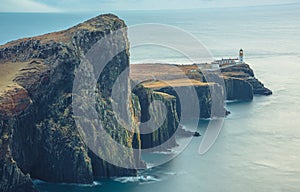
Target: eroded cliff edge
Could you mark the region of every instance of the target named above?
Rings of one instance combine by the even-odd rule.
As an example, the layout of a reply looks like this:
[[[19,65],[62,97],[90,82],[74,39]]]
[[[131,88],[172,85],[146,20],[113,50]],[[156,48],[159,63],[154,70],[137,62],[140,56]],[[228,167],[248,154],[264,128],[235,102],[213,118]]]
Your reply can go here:
[[[102,15],[67,30],[36,37],[14,41],[0,47],[0,138],[0,174],[0,190],[5,191],[35,191],[30,177],[52,182],[77,183],[90,183],[97,178],[128,175],[136,175],[137,169],[125,169],[109,164],[88,148],[76,129],[74,116],[71,103],[74,99],[73,90],[74,77],[79,72],[78,67],[84,60],[83,58],[95,44],[105,36],[126,26],[123,21],[113,15]],[[176,141],[172,137],[180,127],[179,123],[181,117],[207,118],[214,117],[222,117],[227,115],[224,100],[252,100],[254,94],[270,95],[272,92],[256,79],[249,65],[238,65],[228,68],[223,68],[217,78],[224,80],[225,88],[215,82],[208,82],[197,65],[177,66],[182,72],[178,75],[176,70],[170,69],[170,65],[151,64],[132,67],[131,79],[139,81],[141,75],[143,81],[130,94],[129,71],[125,71],[129,66],[129,56],[126,30],[121,30],[119,34],[108,41],[107,48],[97,52],[96,57],[99,61],[103,59],[104,55],[112,55],[112,59],[106,63],[98,80],[95,92],[97,113],[95,117],[103,122],[103,128],[116,142],[136,151],[131,150],[120,153],[109,142],[103,150],[103,154],[117,160],[121,164],[131,164],[140,167],[144,165],[141,159],[140,149],[146,149],[157,147],[164,143],[164,147],[157,150],[164,150],[176,146]],[[182,114],[179,97],[174,89],[180,90],[184,93],[189,94],[189,90],[196,88],[197,101],[190,100],[186,107],[191,108],[195,105],[199,105],[201,113],[196,117],[189,113]],[[155,124],[163,113],[163,108],[150,109],[149,105],[156,100],[162,102],[166,108],[166,118],[157,130],[147,134],[140,134],[143,130],[151,129],[152,125],[142,123],[148,121],[151,112]],[[90,138],[94,140],[102,140],[96,133],[98,125],[90,119],[84,119],[84,114],[82,118],[83,126],[91,127]],[[111,97],[112,88],[121,73],[126,75],[122,85],[116,88],[121,94],[115,98]],[[122,111],[128,122],[129,128],[119,123],[120,117],[114,115],[113,105]],[[98,67],[91,61],[86,63],[87,69],[82,71],[87,77],[93,76],[92,69]],[[82,81],[82,95],[87,98],[90,93],[89,81]],[[211,90],[217,95],[216,111],[212,112],[212,103]],[[81,105],[82,113],[89,111],[89,106]],[[121,47],[124,50],[113,56],[112,52]],[[186,82],[185,75],[191,80]],[[156,80],[156,78],[165,80],[165,82]]]
[[[125,23],[116,16],[108,14],[96,17],[67,30],[35,37],[22,39],[8,43],[0,47],[0,66],[1,70],[0,97],[0,128],[1,132],[0,149],[1,156],[0,163],[0,191],[35,191],[30,177],[50,182],[79,183],[92,183],[95,178],[129,175],[136,175],[137,170],[121,168],[108,163],[90,151],[83,141],[76,128],[71,105],[73,97],[72,92],[74,78],[76,71],[84,56],[94,44],[107,35],[126,27]],[[126,30],[123,30],[110,40],[110,46],[119,48],[123,50],[113,57],[105,67],[98,81],[97,94],[98,117],[104,121],[103,128],[118,142],[131,148],[141,149],[140,135],[138,133],[138,126],[134,116],[133,100],[129,91],[129,82],[122,89],[126,99],[125,106],[128,110],[128,116],[132,127],[123,129],[117,121],[111,114],[112,108],[111,103],[114,102],[110,94],[112,85],[123,71],[129,67],[129,56]],[[126,163],[133,163],[131,167],[142,163],[140,154],[130,151],[121,155]],[[108,147],[109,155],[119,157],[115,150]],[[98,54],[110,54],[101,52]]]
[[[254,95],[271,95],[272,91],[264,86],[255,76],[253,71],[248,64],[242,63],[231,65],[224,65],[220,66],[216,69],[209,64],[200,66],[196,64],[190,65],[184,65],[151,63],[153,64],[135,64],[131,65],[130,76],[134,84],[139,84],[139,86],[133,89],[135,94],[138,96],[141,106],[141,122],[149,120],[149,105],[155,100],[162,101],[167,107],[169,112],[171,111],[172,115],[167,114],[165,123],[156,132],[141,135],[142,148],[156,147],[162,143],[167,142],[167,148],[175,147],[177,145],[175,140],[172,137],[178,129],[181,129],[180,122],[180,118],[222,118],[227,116],[231,112],[226,110],[226,101],[249,101],[253,100]],[[154,119],[162,113],[159,107],[153,115]],[[196,93],[196,97],[182,97],[182,95],[188,95],[193,94],[193,89]],[[182,110],[182,99],[189,100],[184,102],[184,107],[189,110],[185,111]],[[183,129],[183,135],[191,135],[191,133],[186,133]],[[199,107],[199,113],[192,110]],[[181,92],[181,99],[179,95]]]
[[[176,108],[173,113],[173,118],[178,126],[180,118],[205,118],[226,117],[230,112],[226,110],[226,101],[249,101],[253,100],[254,95],[271,95],[272,91],[264,86],[254,75],[253,71],[247,63],[238,63],[234,65],[223,65],[216,69],[209,64],[200,66],[196,64],[190,65],[162,64],[156,63],[154,64],[137,64],[131,65],[131,72],[130,76],[133,82],[140,83],[140,87],[133,90],[139,97],[141,104],[141,108],[142,118],[148,119],[149,115],[148,108],[149,104],[158,93],[171,99]],[[166,141],[173,136],[176,130],[171,123],[165,134],[148,134],[142,136],[142,147],[155,146],[157,140],[162,141]],[[186,95],[192,94],[191,88],[197,93],[197,98],[191,98],[185,104],[188,109],[199,108],[200,112],[199,114],[188,111],[184,112],[181,109],[181,99],[178,95],[178,91]],[[172,147],[176,146],[176,141],[171,144]],[[161,97],[157,99],[166,102]]]
[[[224,90],[217,93],[225,94],[223,100],[227,100],[232,101],[232,100],[249,101],[253,100],[253,95],[266,95],[264,96],[272,95],[272,91],[266,87],[265,87],[263,83],[255,77],[254,73],[249,64],[243,63],[239,63],[232,65],[221,65],[216,69],[209,64],[205,65],[200,65],[194,64],[190,65],[162,64],[157,63],[153,64],[137,64],[131,65],[131,77],[133,81],[141,82],[142,85],[153,90],[169,93],[172,87],[194,86],[197,90],[197,87],[202,87],[202,91],[197,91],[200,101],[199,105],[203,112],[199,118],[205,118],[210,117],[210,104],[204,100],[209,101],[211,94],[209,88],[210,87],[219,85]],[[225,105],[221,101],[218,105]],[[221,97],[217,100],[222,101]],[[171,93],[171,95],[175,95],[175,93]],[[206,78],[210,76],[210,79]]]

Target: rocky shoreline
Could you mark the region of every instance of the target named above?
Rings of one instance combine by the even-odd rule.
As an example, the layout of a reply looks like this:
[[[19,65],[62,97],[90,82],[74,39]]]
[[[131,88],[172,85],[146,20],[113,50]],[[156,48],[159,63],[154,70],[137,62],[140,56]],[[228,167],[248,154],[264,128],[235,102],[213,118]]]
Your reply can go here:
[[[0,93],[0,191],[7,192],[19,191],[26,192],[36,191],[32,182],[33,178],[48,182],[75,183],[91,184],[95,179],[119,176],[128,176],[137,175],[138,168],[146,166],[141,157],[141,150],[156,147],[165,142],[163,150],[177,146],[176,141],[172,137],[179,127],[180,118],[188,117],[192,114],[184,113],[180,103],[180,99],[174,88],[189,94],[190,88],[195,88],[201,113],[197,118],[208,118],[213,116],[224,117],[228,112],[225,107],[225,100],[252,100],[254,94],[269,95],[273,93],[256,79],[252,70],[249,65],[244,64],[221,70],[220,78],[224,80],[226,92],[221,85],[215,82],[207,82],[201,71],[196,65],[177,66],[193,83],[188,83],[179,76],[159,73],[155,73],[155,69],[161,72],[161,66],[168,72],[168,66],[158,64],[138,65],[129,65],[129,45],[126,29],[126,24],[116,16],[109,14],[99,16],[66,30],[35,37],[22,39],[0,46],[0,66],[1,70]],[[122,159],[117,160],[131,168],[122,168],[107,162],[87,146],[76,126],[72,103],[76,98],[72,91],[75,75],[79,73],[78,67],[93,46],[104,37],[118,30],[122,31],[109,41],[109,48],[98,54],[100,60],[103,55],[111,55],[110,49],[123,48],[107,65],[103,66],[103,72],[97,81],[96,100],[97,116],[103,123],[103,130],[120,144],[126,146],[130,150],[122,152]],[[151,118],[158,119],[164,110],[160,108],[154,108],[151,113],[149,106],[155,100],[161,101],[167,109],[166,118],[158,130],[147,134],[142,134],[143,129],[148,129],[141,124],[149,119],[150,113],[155,115]],[[125,81],[118,88],[123,93],[121,102],[112,97],[112,88],[121,74],[125,75]],[[82,119],[85,124],[80,126],[92,127],[90,139],[95,140],[101,139],[97,125],[88,119]],[[128,124],[119,124],[119,117],[114,116],[113,109],[114,105],[125,111]],[[119,158],[119,151],[109,143],[103,153],[111,158]],[[212,112],[212,89],[216,95],[216,110]],[[141,82],[136,86],[130,87],[140,80],[138,75],[149,76],[147,81]],[[172,86],[157,80],[153,80],[153,75],[171,82]],[[97,68],[96,63],[86,61],[87,69]],[[83,102],[81,108],[84,113],[89,107]],[[181,132],[190,136],[201,136],[196,133]],[[82,88],[90,87],[89,82],[83,82]],[[84,96],[88,98],[89,90],[82,90]],[[84,71],[87,76],[92,76],[92,72],[88,70]],[[191,101],[191,108],[195,103]],[[130,73],[126,70],[130,67]]]

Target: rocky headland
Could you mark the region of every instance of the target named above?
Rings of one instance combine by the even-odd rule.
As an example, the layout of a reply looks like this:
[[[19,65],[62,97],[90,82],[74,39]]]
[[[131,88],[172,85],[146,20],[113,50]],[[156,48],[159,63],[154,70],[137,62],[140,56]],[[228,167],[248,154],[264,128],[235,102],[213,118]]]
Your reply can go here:
[[[265,87],[263,83],[256,78],[253,71],[247,63],[239,63],[232,65],[222,65],[217,69],[211,69],[210,63],[207,66],[194,64],[190,65],[164,64],[154,63],[156,64],[137,64],[131,65],[131,73],[130,75],[133,81],[141,82],[142,87],[147,88],[157,92],[170,93],[171,87],[181,87],[193,85],[197,91],[199,98],[199,104],[203,113],[201,114],[201,118],[206,118],[211,117],[209,102],[211,95],[209,87],[215,86],[216,87],[220,87],[225,90],[220,90],[219,93],[224,94],[224,100],[232,101],[236,100],[243,101],[252,101],[254,95],[263,95],[267,96],[272,94],[271,90]],[[214,76],[213,81],[207,80],[207,76]],[[224,105],[224,103],[222,102],[217,105]],[[218,100],[222,100],[221,96]],[[198,91],[201,87],[203,89]],[[175,95],[174,93],[170,95]]]
[[[141,106],[142,121],[149,120],[149,105],[154,99],[163,101],[171,113],[166,118],[169,123],[162,126],[164,128],[150,134],[146,134],[141,136],[142,147],[154,147],[163,141],[170,141],[169,146],[172,147],[176,146],[176,141],[170,139],[176,130],[173,126],[179,125],[181,118],[194,118],[196,113],[198,118],[203,118],[203,119],[219,117],[224,118],[231,112],[226,109],[226,101],[249,101],[253,100],[254,95],[271,95],[272,91],[265,87],[254,75],[253,71],[247,63],[221,66],[216,70],[211,68],[210,63],[206,66],[194,64],[190,65],[166,64],[155,63],[149,64],[134,64],[130,65],[130,77],[133,83],[140,85],[132,89],[139,99]],[[184,102],[184,107],[188,110],[182,111],[182,102],[178,92],[184,95],[194,94],[191,88],[196,92],[197,98],[188,97],[189,100]],[[183,136],[199,135],[182,129],[177,133]],[[192,111],[196,108],[199,108],[199,114]],[[161,114],[158,109],[156,114]],[[166,131],[161,132],[162,129]],[[207,79],[213,80],[208,81]]]
[[[221,69],[218,78],[224,80],[225,88],[217,82],[208,82],[197,65],[176,65],[176,70],[168,68],[172,65],[155,64],[131,65],[129,71],[129,46],[125,22],[113,15],[109,14],[99,16],[66,30],[35,37],[16,40],[0,46],[0,175],[0,191],[7,192],[27,192],[36,191],[31,179],[38,179],[49,182],[76,183],[88,184],[99,178],[107,178],[117,176],[132,176],[137,174],[139,168],[144,166],[141,156],[141,150],[158,147],[163,143],[167,143],[160,150],[165,150],[177,145],[173,136],[176,131],[181,128],[179,124],[181,118],[187,118],[193,114],[183,113],[180,99],[176,89],[188,95],[190,90],[194,89],[197,95],[197,103],[190,101],[187,108],[199,105],[201,113],[197,118],[224,117],[228,112],[225,107],[225,100],[252,100],[254,94],[267,95],[273,93],[256,79],[249,65],[243,64]],[[72,101],[78,99],[73,92],[74,77],[79,73],[79,65],[84,62],[88,69],[98,68],[97,63],[85,62],[85,56],[93,46],[106,36],[120,29],[118,34],[109,40],[109,48],[96,54],[98,59],[111,54],[110,49],[122,49],[103,68],[102,72],[97,81],[97,86],[95,91],[96,97],[97,118],[103,122],[101,130],[109,134],[114,140],[130,149],[122,152],[122,158],[120,158],[120,152],[109,143],[105,146],[104,155],[114,158],[132,168],[124,168],[111,164],[103,159],[88,147],[78,130],[78,126],[94,127],[89,133],[92,140],[101,140],[101,133],[94,122],[83,118],[84,125],[76,125],[75,118],[82,118],[75,115],[73,111]],[[151,118],[155,120],[159,119],[164,109],[149,107],[156,99],[165,105],[166,113],[166,118],[156,131],[142,135],[143,130],[147,130],[151,124],[143,124]],[[116,89],[123,93],[121,102],[112,97],[113,86],[121,74],[127,79]],[[119,117],[114,114],[114,105],[124,111],[128,123],[120,124]],[[212,95],[216,95],[216,108],[212,111]],[[89,109],[84,99],[81,106],[83,112]],[[89,87],[89,82],[82,81],[82,88]],[[82,71],[88,76],[92,76],[91,71]],[[88,90],[82,90],[83,94],[88,97]],[[182,73],[189,79],[183,78]],[[177,73],[177,69],[182,72]]]
[[[72,109],[72,91],[74,78],[77,68],[90,48],[103,37],[115,31],[126,27],[125,23],[116,16],[107,14],[99,16],[67,30],[35,37],[22,39],[0,46],[0,66],[1,70],[0,85],[0,151],[1,155],[0,164],[0,191],[35,191],[31,178],[39,179],[49,182],[78,183],[91,183],[97,178],[130,175],[137,175],[137,170],[117,167],[101,159],[88,148],[80,136],[76,127]],[[117,78],[129,65],[128,43],[126,30],[124,30],[111,41],[111,46],[121,47],[125,50],[117,54],[105,67],[103,73],[99,78],[99,84],[103,87],[97,96],[97,105],[106,109],[105,115],[100,109],[98,117],[106,120],[103,126],[110,132],[111,136],[124,145],[139,149],[141,145],[137,122],[134,117],[131,93],[126,91],[122,93],[128,98],[128,114],[131,119],[131,129],[122,129],[119,124],[112,116],[110,112],[112,108],[109,103],[112,99],[108,93],[111,86]],[[139,153],[130,152],[122,154],[127,163],[138,164],[142,163]],[[108,147],[110,157],[118,156],[117,151]]]

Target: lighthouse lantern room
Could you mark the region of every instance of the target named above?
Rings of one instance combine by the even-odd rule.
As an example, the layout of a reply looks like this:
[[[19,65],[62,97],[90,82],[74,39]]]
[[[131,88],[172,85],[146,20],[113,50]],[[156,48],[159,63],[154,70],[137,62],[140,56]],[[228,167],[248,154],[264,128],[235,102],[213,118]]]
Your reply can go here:
[[[243,49],[240,49],[239,53],[239,57],[240,63],[244,63],[244,53]]]

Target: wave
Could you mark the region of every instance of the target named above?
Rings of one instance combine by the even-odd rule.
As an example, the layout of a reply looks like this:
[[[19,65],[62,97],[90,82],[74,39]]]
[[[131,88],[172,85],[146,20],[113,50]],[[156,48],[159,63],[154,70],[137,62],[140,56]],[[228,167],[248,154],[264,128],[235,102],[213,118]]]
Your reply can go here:
[[[95,181],[91,184],[84,184],[68,183],[60,183],[56,185],[67,186],[71,186],[86,187],[93,187],[97,186],[102,185],[102,183],[97,181]],[[49,183],[41,180],[35,179],[37,180],[33,180],[34,185],[49,184],[51,183]]]
[[[156,164],[152,163],[146,162],[146,166],[147,170],[149,170],[156,166]]]
[[[163,151],[155,151],[150,153],[155,154],[169,155],[172,155],[176,153],[177,152],[173,149],[169,149],[171,150]]]
[[[258,160],[257,162],[253,162],[254,165],[267,168],[274,169],[278,169],[278,166],[269,162],[260,161],[260,163]]]
[[[122,177],[114,179],[114,181],[122,183],[147,183],[160,181],[160,179],[154,176],[144,175],[140,176],[132,177]]]
[[[279,174],[289,176],[295,175],[299,175],[300,171],[299,169],[295,169],[295,167],[291,167],[280,165],[275,164],[270,162],[262,161],[258,161],[254,162],[251,162],[256,166],[257,166],[265,168],[274,170],[278,172]]]
[[[93,187],[102,185],[100,182],[96,181],[95,181],[91,184],[62,184],[65,185],[73,185],[83,187]]]

